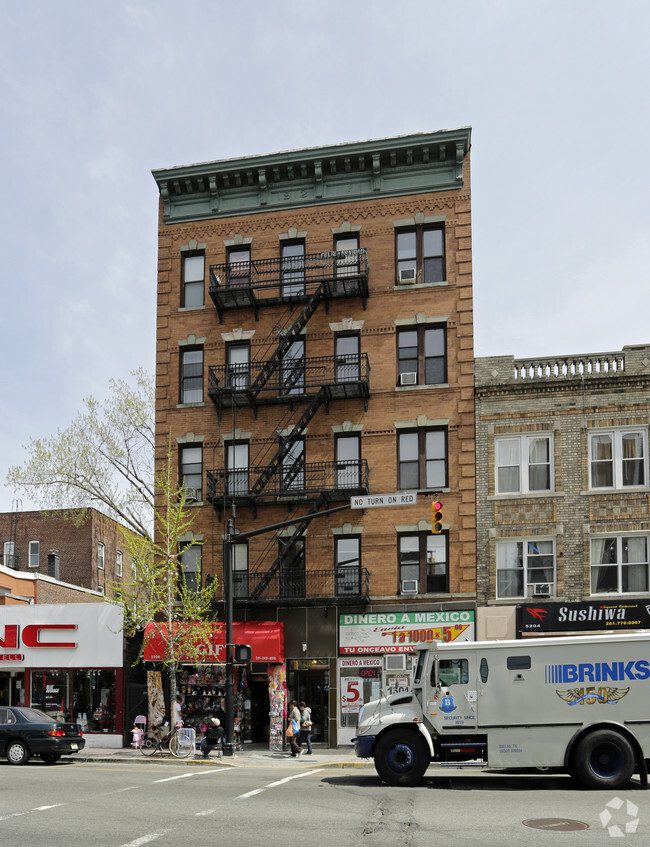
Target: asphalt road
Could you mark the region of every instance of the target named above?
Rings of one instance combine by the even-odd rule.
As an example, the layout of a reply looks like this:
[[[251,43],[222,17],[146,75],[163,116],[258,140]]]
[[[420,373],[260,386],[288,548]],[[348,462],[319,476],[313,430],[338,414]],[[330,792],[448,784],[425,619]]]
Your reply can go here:
[[[35,759],[23,768],[0,763],[0,844],[10,847],[107,847],[181,847],[185,845],[224,844],[240,847],[332,847],[430,847],[443,844],[447,847],[507,847],[547,845],[609,845],[613,843],[644,845],[650,844],[650,793],[637,786],[615,793],[582,790],[566,776],[527,774],[505,776],[486,773],[429,771],[421,786],[409,790],[384,787],[373,771],[318,768],[302,763],[282,768],[254,765],[242,767],[171,767],[164,763],[61,763],[50,768]],[[564,832],[565,821],[582,821],[586,829]],[[533,828],[523,822],[543,818],[543,829]]]

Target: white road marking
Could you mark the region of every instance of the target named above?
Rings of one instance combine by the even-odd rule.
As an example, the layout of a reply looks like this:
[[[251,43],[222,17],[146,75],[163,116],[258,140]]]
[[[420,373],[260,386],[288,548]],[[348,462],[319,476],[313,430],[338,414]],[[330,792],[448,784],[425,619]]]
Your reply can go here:
[[[191,777],[200,776],[209,774],[222,773],[226,773],[227,771],[220,768],[218,769],[201,771],[197,772],[190,772],[175,776],[163,779],[156,780],[151,784],[156,784],[168,782],[186,778]]]
[[[169,829],[166,829],[158,832],[148,834],[141,837],[133,841],[126,844],[120,845],[120,847],[140,847],[145,844],[149,843],[167,834],[173,830]]]
[[[320,772],[320,768],[291,776],[269,784],[259,789],[254,790],[238,796],[234,799],[246,799],[261,793],[269,788],[276,787],[287,783],[293,780],[301,778]]]

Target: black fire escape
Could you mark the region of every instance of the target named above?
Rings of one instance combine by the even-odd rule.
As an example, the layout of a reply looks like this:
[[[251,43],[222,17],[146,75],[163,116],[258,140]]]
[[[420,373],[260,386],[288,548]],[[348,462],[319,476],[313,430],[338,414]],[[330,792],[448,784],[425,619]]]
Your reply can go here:
[[[210,266],[210,293],[222,323],[225,311],[252,307],[257,321],[261,306],[284,306],[286,319],[275,325],[272,348],[264,356],[253,361],[209,368],[208,392],[220,418],[226,408],[250,407],[257,418],[260,405],[283,404],[289,409],[284,419],[276,423],[275,432],[280,434],[266,455],[247,468],[217,469],[207,472],[207,498],[219,514],[230,502],[248,506],[257,514],[257,504],[285,502],[296,518],[293,533],[281,540],[279,554],[273,558],[270,545],[278,540],[274,535],[266,554],[245,574],[235,575],[235,604],[240,605],[271,603],[281,598],[301,598],[301,602],[323,603],[329,601],[356,603],[369,599],[368,570],[342,567],[337,572],[304,570],[303,537],[315,513],[369,490],[367,461],[306,463],[297,448],[310,421],[323,405],[328,412],[332,401],[362,398],[367,409],[369,394],[369,366],[366,354],[310,358],[296,357],[292,347],[321,304],[326,308],[333,298],[361,298],[364,305],[368,295],[368,267],[365,249],[316,254],[295,258]]]

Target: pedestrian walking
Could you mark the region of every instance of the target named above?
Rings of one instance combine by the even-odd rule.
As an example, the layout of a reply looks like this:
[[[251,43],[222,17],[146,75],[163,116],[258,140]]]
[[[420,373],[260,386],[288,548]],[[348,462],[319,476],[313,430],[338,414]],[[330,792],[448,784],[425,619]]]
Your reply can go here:
[[[304,742],[307,746],[307,756],[312,754],[311,732],[312,728],[311,709],[304,700],[301,700],[299,706],[301,715],[300,728],[300,732],[298,741],[298,745],[301,749]]]
[[[289,723],[287,730],[291,752],[291,756],[294,757],[301,755],[302,751],[298,744],[298,739],[300,732],[300,721],[301,715],[298,706],[297,701],[293,700],[290,702]],[[292,734],[288,734],[290,730]]]

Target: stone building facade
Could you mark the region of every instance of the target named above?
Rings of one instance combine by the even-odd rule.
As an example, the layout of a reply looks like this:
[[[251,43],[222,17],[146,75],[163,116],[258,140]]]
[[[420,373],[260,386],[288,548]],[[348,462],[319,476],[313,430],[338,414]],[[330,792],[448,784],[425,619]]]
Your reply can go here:
[[[183,565],[193,581],[216,578],[223,587],[223,540],[235,506],[234,535],[285,522],[290,524],[235,545],[235,615],[241,619],[283,621],[290,692],[316,702],[322,740],[337,741],[337,620],[342,609],[361,613],[427,610],[475,609],[475,550],[473,343],[469,129],[462,129],[187,166],[153,172],[160,192],[156,399],[157,462],[163,462],[170,442],[178,457],[178,475],[194,498],[193,535],[203,543]],[[408,491],[417,495],[411,503],[390,508],[348,509],[321,515],[358,497]],[[443,501],[443,532],[432,534],[431,508],[437,496]]]
[[[648,432],[650,421],[650,346],[629,346],[618,352],[519,360],[506,356],[476,359],[477,569],[478,638],[501,638],[522,635],[516,607],[533,603],[539,623],[558,604],[593,603],[610,606],[613,614],[624,614],[624,607],[642,609],[649,601],[648,551],[650,544],[650,511],[648,473]],[[584,633],[578,617],[572,630]],[[585,606],[583,619],[591,614]]]

